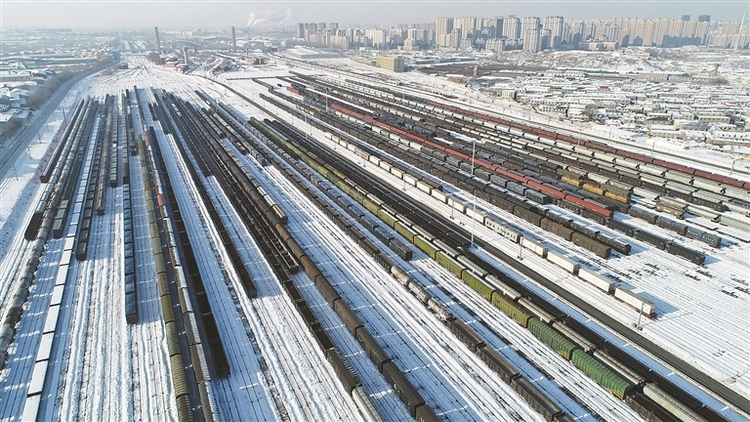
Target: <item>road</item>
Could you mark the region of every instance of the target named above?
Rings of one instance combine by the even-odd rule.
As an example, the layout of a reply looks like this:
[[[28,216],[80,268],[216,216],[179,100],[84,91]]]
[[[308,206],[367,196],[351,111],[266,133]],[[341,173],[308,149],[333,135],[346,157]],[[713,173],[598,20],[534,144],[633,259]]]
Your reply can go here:
[[[78,75],[65,83],[61,86],[57,90],[40,109],[33,112],[30,123],[24,125],[22,131],[9,140],[9,145],[5,146],[0,153],[0,175],[4,175],[13,167],[19,156],[24,149],[33,139],[34,135],[38,133],[54,111],[57,109],[66,95],[75,84],[94,73],[101,70],[105,67],[104,65],[89,70]]]

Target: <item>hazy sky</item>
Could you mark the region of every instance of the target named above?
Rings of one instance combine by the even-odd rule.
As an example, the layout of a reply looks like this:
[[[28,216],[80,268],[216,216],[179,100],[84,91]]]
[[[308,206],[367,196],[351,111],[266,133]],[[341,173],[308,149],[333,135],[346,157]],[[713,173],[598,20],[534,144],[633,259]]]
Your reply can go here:
[[[741,20],[743,13],[747,13],[746,20],[750,19],[750,0],[570,0],[484,1],[358,0],[244,1],[206,0],[187,1],[181,0],[105,0],[93,1],[45,0],[0,0],[0,23],[3,28],[49,27],[54,28],[145,28],[157,26],[164,28],[247,26],[264,27],[271,23],[289,25],[299,22],[337,22],[341,25],[350,24],[383,24],[433,22],[438,16],[475,16],[482,17],[515,15],[520,17],[560,15],[567,19],[603,19],[619,17],[664,18],[679,19],[682,14],[689,14],[694,21],[701,14],[711,15],[712,20]]]

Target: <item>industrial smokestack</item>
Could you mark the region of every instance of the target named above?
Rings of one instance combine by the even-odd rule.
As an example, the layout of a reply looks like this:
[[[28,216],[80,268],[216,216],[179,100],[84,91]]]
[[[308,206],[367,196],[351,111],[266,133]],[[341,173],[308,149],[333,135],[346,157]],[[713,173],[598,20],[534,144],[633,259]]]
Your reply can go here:
[[[236,37],[235,28],[236,27],[232,26],[231,31],[232,39],[232,43],[233,51],[236,52],[237,50]]]
[[[189,63],[188,62],[189,57],[188,54],[188,49],[187,47],[183,47],[184,62],[187,67]]]
[[[156,49],[157,54],[161,54],[160,46],[160,42],[159,35],[158,27],[155,26],[154,29],[155,33],[155,37]]]

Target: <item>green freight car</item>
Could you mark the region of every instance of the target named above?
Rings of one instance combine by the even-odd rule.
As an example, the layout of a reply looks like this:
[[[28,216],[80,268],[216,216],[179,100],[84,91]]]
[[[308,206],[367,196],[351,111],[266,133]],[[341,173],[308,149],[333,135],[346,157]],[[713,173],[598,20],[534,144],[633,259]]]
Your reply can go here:
[[[617,373],[606,366],[595,358],[589,355],[580,349],[573,350],[571,361],[574,365],[610,391],[618,398],[622,399],[633,389],[633,384],[628,381]]]
[[[415,235],[413,239],[414,245],[434,259],[436,259],[437,250],[430,242],[425,239],[420,235]]]
[[[570,360],[572,352],[577,347],[574,343],[539,319],[535,318],[528,321],[528,328],[536,337],[556,351],[567,360]]]
[[[464,270],[461,277],[464,282],[474,290],[479,293],[488,300],[490,300],[494,289],[484,283],[484,281],[469,270]]]
[[[462,272],[464,269],[460,263],[459,263],[442,251],[438,251],[436,254],[436,261],[442,266],[447,269],[458,278],[461,278]]]
[[[399,221],[395,221],[394,225],[394,229],[400,234],[410,241],[410,242],[414,243],[414,238],[416,235],[416,233],[408,227]]]
[[[527,327],[529,319],[533,317],[531,315],[514,302],[504,297],[499,291],[496,291],[492,296],[492,303],[501,310],[524,327]]]
[[[366,208],[368,203],[372,204],[376,209],[376,213],[381,220],[390,227],[393,228],[396,220],[395,217],[388,212],[383,209],[378,207],[375,203],[366,198],[365,201]]]

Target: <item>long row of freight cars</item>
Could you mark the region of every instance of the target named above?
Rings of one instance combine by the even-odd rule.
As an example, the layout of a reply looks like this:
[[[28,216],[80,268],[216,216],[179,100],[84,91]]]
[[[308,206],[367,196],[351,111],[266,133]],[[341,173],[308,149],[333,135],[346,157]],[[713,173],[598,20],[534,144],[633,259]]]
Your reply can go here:
[[[247,198],[242,202],[248,206],[237,209],[246,225],[263,249],[281,283],[337,374],[345,388],[369,420],[380,420],[362,387],[359,379],[333,342],[291,279],[289,272],[292,268],[289,262],[299,262],[314,282],[323,290],[333,288],[283,227],[286,221],[277,214],[280,210],[259,199],[259,192],[254,184],[250,183],[249,174],[242,170],[239,162],[233,160],[221,146],[223,142],[218,136],[208,116],[170,94],[168,98],[171,105],[180,111],[178,122],[182,134],[188,138],[188,145],[192,150],[193,157],[199,157],[198,142],[208,149],[203,153],[204,170],[217,177],[230,198],[238,195]],[[402,399],[413,414],[425,421],[437,420],[421,398],[416,391],[394,364],[384,363],[378,367],[396,387]],[[387,356],[364,327],[355,332],[374,362],[376,357]],[[296,261],[281,257],[277,252],[282,243],[293,253]],[[340,314],[353,315],[350,309],[342,303],[333,306],[335,311]],[[180,123],[182,119],[190,120],[190,124]],[[202,134],[201,138],[196,137],[197,132]],[[176,112],[172,117],[178,117]]]
[[[392,103],[387,103],[375,94],[349,94],[338,85],[325,85],[325,91],[317,86],[322,80],[305,76],[307,85],[296,84],[294,91],[312,98],[326,95],[326,105],[339,100],[331,95],[341,90],[352,108],[351,102],[386,111],[376,112],[361,106],[356,106],[359,111],[369,113],[377,119],[404,130],[408,129],[416,135],[431,134],[433,140],[441,140],[435,135],[442,132],[449,134],[451,146],[467,153],[473,148],[460,138],[454,138],[454,131],[463,133],[467,136],[481,138],[476,147],[478,156],[485,159],[494,159],[497,164],[559,187],[575,196],[589,197],[606,205],[613,199],[621,201],[629,196],[631,190],[642,186],[661,194],[667,194],[699,205],[690,204],[691,212],[742,230],[750,230],[750,226],[738,218],[720,212],[727,209],[744,214],[750,213],[750,203],[747,190],[732,186],[723,186],[717,182],[627,158],[577,144],[572,144],[512,129],[513,133],[497,132],[471,118],[451,112],[426,110],[422,104],[418,110],[409,110],[396,104],[401,98],[391,98]],[[409,122],[411,118],[420,124],[435,130],[427,130]],[[371,89],[364,89],[386,97],[385,93]],[[390,133],[390,137],[395,140],[401,136]],[[373,126],[373,130],[380,131],[379,127]],[[444,126],[450,126],[450,130],[444,130]]]
[[[553,132],[532,126],[522,122],[512,121],[485,113],[466,109],[456,106],[442,103],[432,100],[383,87],[379,87],[358,81],[347,79],[346,82],[357,85],[377,95],[381,95],[395,101],[405,102],[419,108],[432,112],[449,112],[448,114],[459,117],[500,132],[504,131],[508,132],[512,128],[517,129],[521,134],[528,133],[537,140],[541,137],[555,141],[559,140],[571,144],[582,145],[592,150],[606,153],[616,156],[629,158],[640,163],[651,164],[691,176],[688,181],[703,179],[714,181],[726,187],[730,186],[740,188],[745,195],[750,189],[750,183],[741,181],[734,178],[701,170],[623,149],[613,148],[596,141],[577,138],[570,135]],[[291,72],[299,77],[310,78],[306,75]]]
[[[495,275],[467,259],[461,259],[457,251],[438,238],[447,239],[450,233],[442,232],[439,236],[432,234],[425,228],[426,224],[411,224],[407,226],[414,230],[415,245],[429,254],[439,263],[443,265],[473,288],[478,291],[522,325],[527,328],[529,320],[540,318],[529,312],[527,307],[531,306],[547,320],[544,324],[553,322],[564,315],[556,310],[557,317],[551,317],[549,312],[542,310],[538,304],[532,302],[528,297],[524,297],[508,285],[509,277],[503,273],[493,271]],[[581,368],[592,375],[621,398],[634,386],[620,377],[616,373],[603,366],[581,364]],[[326,166],[309,158],[311,153],[303,151],[292,145],[291,152],[311,166],[317,169]],[[328,170],[322,175],[339,187],[341,181],[334,171]],[[394,214],[403,228],[409,223],[397,213]],[[489,275],[495,288],[489,286],[485,281]],[[389,207],[381,200],[381,205],[386,211]],[[430,225],[435,228],[437,221],[431,221]],[[505,279],[505,283],[498,278],[498,274]],[[256,127],[261,123],[251,120]],[[554,344],[560,337],[547,344]],[[500,291],[496,286],[505,286]],[[443,245],[441,250],[435,244]],[[275,136],[267,131],[266,135]],[[286,141],[288,149],[290,143]],[[316,155],[321,156],[319,150]],[[518,303],[525,303],[525,306]]]
[[[721,211],[727,208],[746,214],[750,208],[747,189],[694,175],[695,170],[682,165],[674,165],[670,168],[652,164],[653,158],[643,156],[648,162],[639,161],[629,156],[616,154],[616,149],[602,150],[580,141],[568,142],[560,140],[557,134],[543,131],[548,137],[535,132],[522,130],[526,125],[515,124],[497,129],[497,123],[470,115],[469,111],[460,112],[455,110],[427,104],[427,100],[411,101],[394,95],[386,88],[378,88],[354,81],[332,83],[320,78],[297,74],[305,84],[292,83],[295,92],[319,101],[321,96],[326,96],[326,102],[338,101],[334,94],[346,98],[348,105],[358,104],[357,109],[378,119],[408,130],[414,134],[438,140],[440,136],[451,138],[457,133],[482,140],[477,145],[479,156],[485,140],[504,147],[503,158],[509,167],[529,173],[543,170],[540,166],[554,164],[581,175],[595,191],[601,183],[617,186],[624,184],[626,189],[633,186],[648,186]],[[450,139],[453,143],[460,143],[462,139]],[[354,87],[358,90],[347,90],[345,86]],[[733,179],[722,176],[722,180]]]
[[[193,333],[196,326],[194,315],[189,310],[182,307],[173,289],[176,278],[176,269],[173,265],[174,261],[170,258],[174,252],[170,238],[168,216],[162,213],[156,199],[161,185],[153,163],[149,158],[151,154],[148,134],[144,134],[138,136],[138,143],[134,146],[141,155],[141,172],[153,252],[156,269],[156,279],[160,298],[170,364],[170,372],[174,389],[175,402],[179,421],[187,421],[194,417],[194,405],[200,402],[191,392],[188,379],[193,379],[185,362],[190,360],[190,352],[183,347],[179,333]],[[143,131],[145,119],[143,112],[138,106],[138,91],[135,86],[132,92],[126,91],[126,97],[130,100],[129,104],[137,108]],[[177,295],[188,293],[177,289]],[[132,101],[131,96],[137,100]]]
[[[354,127],[337,122],[323,113],[312,111],[313,114],[340,129],[379,148],[401,157],[407,155],[406,161],[413,164],[482,198],[494,202],[513,214],[518,206],[525,207],[519,201],[526,203],[533,201],[541,205],[549,200],[548,196],[534,189],[524,187],[507,179],[473,166],[465,161],[453,166],[447,162],[440,161],[450,157],[441,151],[433,150],[426,156],[424,147],[420,147],[416,154],[404,149],[404,145],[393,144],[394,140],[383,140]],[[630,245],[604,233],[594,227],[581,227],[574,240],[570,231],[571,219],[565,217],[551,226],[540,224],[546,213],[551,218],[557,217],[557,213],[540,206],[531,207],[525,206],[526,210],[520,209],[516,214],[530,222],[545,229],[552,228],[554,233],[592,251],[599,256],[608,258],[611,248],[623,253],[629,253]],[[609,220],[565,199],[555,198],[555,202],[562,207],[603,224]],[[620,187],[608,187],[609,191],[599,188],[599,193],[603,192],[610,197],[598,197],[599,202],[617,200],[627,202],[631,191],[625,191]],[[685,248],[676,245],[667,249],[669,252],[678,251],[680,255],[699,264],[703,259],[702,253]],[[461,174],[458,167],[469,173],[469,167],[473,167],[474,178]],[[421,160],[414,163],[408,156],[422,155]],[[528,200],[515,196],[525,194]],[[506,184],[510,189],[501,191],[500,186],[504,188]],[[567,227],[560,229],[557,223],[561,223]],[[557,167],[556,172],[568,171]],[[367,125],[373,130],[379,127]],[[621,209],[627,210],[627,206],[623,205]],[[588,198],[584,198],[584,202],[589,203]],[[361,123],[366,123],[361,120],[357,119]],[[432,155],[437,154],[437,158]]]
[[[610,294],[614,292],[614,283],[606,278],[590,271],[585,271],[580,274],[578,263],[554,251],[548,251],[548,248],[537,241],[523,236],[521,231],[515,229],[508,223],[474,208],[443,193],[440,186],[435,184],[429,179],[406,169],[406,167],[362,144],[336,137],[334,141],[343,147],[353,151],[359,156],[380,167],[440,201],[449,205],[454,209],[475,219],[478,223],[486,226],[502,236],[529,249],[573,274],[577,274],[583,279]],[[486,198],[476,190],[472,191],[477,195],[511,212],[516,207],[528,207],[518,209],[515,215],[526,216],[526,220],[562,237],[595,252],[599,255],[609,254],[610,245],[618,251],[627,254],[630,249],[630,244],[584,225],[553,211],[547,211],[548,218],[533,214],[528,204],[495,189],[495,194]],[[641,298],[642,304],[633,305],[633,300],[625,302],[652,317],[656,316],[655,304]],[[391,214],[387,211],[378,210],[376,204],[374,209],[373,202],[365,202],[365,206],[382,218]],[[382,151],[397,153],[388,142],[380,144]],[[572,226],[576,231],[567,228]]]
[[[329,175],[333,172],[329,172],[327,174]],[[319,166],[320,166],[320,163],[316,164]],[[312,167],[312,164],[311,165]]]
[[[411,259],[412,251],[388,231],[384,230],[377,222],[368,217],[364,207],[351,201],[350,197],[344,194],[336,193],[338,188],[326,180],[323,180],[299,161],[294,159],[286,152],[278,149],[277,154],[299,173],[286,172],[291,180],[328,216],[348,235],[353,239],[385,269],[391,273],[403,286],[439,317],[451,330],[455,335],[483,360],[523,397],[535,409],[549,421],[571,421],[570,416],[566,414],[531,382],[520,374],[516,368],[508,362],[495,350],[487,346],[476,333],[462,321],[457,319],[429,295],[421,286],[416,283],[387,256],[385,252],[380,250],[321,197],[306,186],[297,175],[301,175],[317,187],[319,192],[329,197],[396,253],[400,257],[405,260]],[[266,129],[276,126],[266,121]],[[341,297],[335,296],[329,300],[338,301]],[[258,136],[265,136],[265,132],[257,132]],[[348,322],[347,327],[351,326],[353,322]],[[365,199],[373,197],[368,194]]]

